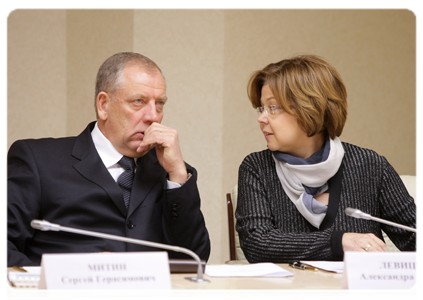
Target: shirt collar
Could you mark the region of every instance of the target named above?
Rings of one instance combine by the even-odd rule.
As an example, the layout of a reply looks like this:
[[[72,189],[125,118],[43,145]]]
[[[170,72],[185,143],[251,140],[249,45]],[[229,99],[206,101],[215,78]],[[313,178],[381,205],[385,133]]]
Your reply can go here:
[[[114,147],[110,141],[105,137],[98,127],[98,122],[96,122],[95,126],[91,133],[92,139],[96,149],[98,153],[106,168],[108,168],[116,164],[121,159],[123,155],[118,152]]]

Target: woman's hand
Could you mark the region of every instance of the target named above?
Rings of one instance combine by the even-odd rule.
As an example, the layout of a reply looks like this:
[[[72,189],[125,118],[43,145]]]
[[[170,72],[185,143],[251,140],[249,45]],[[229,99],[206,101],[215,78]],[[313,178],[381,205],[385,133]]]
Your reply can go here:
[[[344,251],[357,251],[378,252],[388,252],[386,244],[380,239],[371,233],[344,233],[342,240],[342,246]]]

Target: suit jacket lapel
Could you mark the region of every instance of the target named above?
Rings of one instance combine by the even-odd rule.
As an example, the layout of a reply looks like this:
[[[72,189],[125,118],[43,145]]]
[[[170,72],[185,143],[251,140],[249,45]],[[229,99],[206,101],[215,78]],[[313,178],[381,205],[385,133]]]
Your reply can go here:
[[[165,180],[160,180],[160,178],[164,178],[166,173],[158,161],[155,153],[155,149],[152,149],[144,156],[138,159],[137,164],[137,169],[134,180],[131,193],[131,197],[128,212],[128,216],[134,211],[144,202],[153,189],[165,189]],[[157,200],[155,197],[153,200]]]
[[[73,166],[82,176],[101,187],[109,196],[124,216],[127,216],[127,210],[124,204],[122,192],[116,182],[115,182],[106,168],[96,150],[91,137],[91,132],[94,126],[95,122],[89,124],[87,127],[77,138],[71,155],[80,160]]]

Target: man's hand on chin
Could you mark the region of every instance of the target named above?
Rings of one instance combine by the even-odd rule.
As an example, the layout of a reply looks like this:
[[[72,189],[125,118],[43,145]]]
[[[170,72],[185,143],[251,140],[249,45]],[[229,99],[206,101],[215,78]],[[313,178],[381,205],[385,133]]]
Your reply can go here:
[[[183,160],[180,148],[178,134],[176,130],[155,122],[150,125],[144,133],[144,138],[137,150],[140,153],[144,152],[147,153],[151,148],[156,147],[156,154],[160,164],[166,170],[169,175],[169,181],[180,183],[185,183],[187,179],[187,173],[184,161]]]

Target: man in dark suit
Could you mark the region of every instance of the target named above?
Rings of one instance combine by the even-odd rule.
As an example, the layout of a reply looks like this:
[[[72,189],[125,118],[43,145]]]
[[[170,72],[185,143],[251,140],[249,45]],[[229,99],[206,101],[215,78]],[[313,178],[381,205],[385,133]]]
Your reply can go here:
[[[100,68],[97,75],[95,104],[98,121],[90,124],[79,136],[55,139],[21,140],[14,143],[8,152],[8,266],[21,266],[40,265],[42,253],[151,251],[158,250],[138,245],[62,232],[36,231],[29,226],[32,219],[42,219],[65,226],[185,247],[195,252],[203,259],[207,260],[210,252],[210,243],[203,216],[200,210],[200,199],[196,183],[197,177],[196,170],[182,160],[177,131],[160,124],[163,117],[163,108],[167,100],[165,80],[158,66],[145,56],[135,53],[118,53],[106,60]],[[169,258],[188,258],[183,254],[169,251]]]

